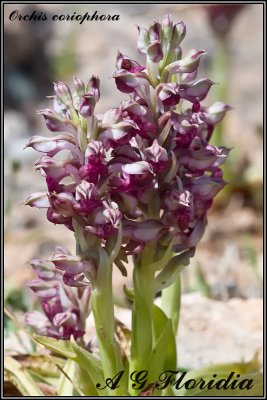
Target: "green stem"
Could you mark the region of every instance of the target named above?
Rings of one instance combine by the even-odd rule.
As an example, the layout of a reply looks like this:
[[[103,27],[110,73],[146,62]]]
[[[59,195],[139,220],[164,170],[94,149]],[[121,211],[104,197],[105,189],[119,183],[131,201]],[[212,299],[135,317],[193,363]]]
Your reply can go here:
[[[174,61],[174,54],[173,50],[169,50],[169,52],[165,54],[164,58],[161,61],[159,65],[159,68],[160,76],[162,72],[165,67]]]
[[[79,126],[80,126],[80,120],[76,110],[75,109],[73,105],[72,104],[70,108],[71,116],[72,118],[75,123]]]
[[[106,262],[100,258],[100,261],[98,269],[97,276],[92,295],[91,305],[95,323],[101,362],[105,380],[108,378],[112,378],[124,369],[119,346],[114,336],[115,327],[114,312],[114,304],[112,290],[112,265],[108,262]],[[124,389],[123,381],[121,381],[120,386],[115,390],[110,389],[110,395],[115,396],[121,396],[127,394],[126,389]]]
[[[104,380],[111,379],[124,369],[120,348],[114,336],[115,329],[114,306],[112,282],[112,261],[110,261],[105,250],[99,247],[99,263],[96,278],[92,281],[93,289],[91,300],[91,307],[94,319],[98,341],[100,357],[104,378]],[[77,244],[77,254],[86,252],[87,248],[87,244],[80,227],[78,223],[74,219],[74,226]],[[126,382],[124,376],[119,387],[115,389],[108,389],[111,396],[118,396],[127,395]]]
[[[161,303],[161,307],[164,312],[165,312],[166,316],[172,320],[174,333],[176,336],[178,329],[180,312],[181,298],[181,280],[180,273],[174,283],[167,288],[162,291]]]
[[[134,262],[133,281],[135,298],[132,313],[132,340],[130,366],[130,373],[134,371],[140,371],[145,369],[146,362],[152,350],[152,337],[153,339],[152,330],[152,316],[154,296],[154,271],[150,268],[149,268],[152,261],[153,251],[154,244],[148,244],[145,249],[141,257],[136,258]],[[129,386],[129,390],[132,395],[136,395],[136,390],[131,391],[130,384]]]
[[[153,87],[154,89],[158,84],[158,78],[157,80],[158,72],[158,65],[159,64],[148,61],[147,63],[147,67],[149,79],[151,84]]]
[[[170,78],[171,78],[172,74],[171,76],[171,72],[169,68],[168,67],[167,65],[163,70],[161,74],[161,78],[160,82],[163,83],[168,83]]]
[[[79,385],[83,393],[88,396],[98,396],[98,393],[94,383],[85,369],[81,368],[78,364],[77,366],[77,370],[76,375],[78,378]],[[70,394],[66,394],[67,397]]]

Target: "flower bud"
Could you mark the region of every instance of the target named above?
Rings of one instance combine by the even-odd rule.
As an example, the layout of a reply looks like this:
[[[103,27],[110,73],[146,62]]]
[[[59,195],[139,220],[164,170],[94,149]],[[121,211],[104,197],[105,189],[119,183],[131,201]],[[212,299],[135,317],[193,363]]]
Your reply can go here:
[[[54,137],[50,138],[39,136],[33,136],[30,140],[25,146],[24,148],[31,147],[37,151],[44,153],[45,153],[51,157],[55,155],[58,152],[62,150],[74,150],[75,148],[76,143],[75,139],[71,136],[67,135],[59,135]]]
[[[161,37],[161,24],[158,22],[154,22],[149,28],[149,35],[150,43],[157,42],[155,41],[160,41]]]
[[[177,73],[189,73],[193,72],[197,69],[199,64],[200,58],[206,52],[203,50],[192,49],[183,59],[174,62],[170,64],[166,67],[172,74]]]
[[[77,95],[79,98],[83,95],[84,95],[85,91],[85,85],[83,81],[75,77],[73,77],[74,85],[75,90]]]
[[[201,198],[203,200],[209,200],[215,197],[216,194],[225,186],[226,182],[223,180],[219,178],[213,178],[205,176],[203,176],[193,180],[192,187],[192,193],[194,197],[196,196]]]
[[[53,263],[55,267],[66,272],[67,273],[75,276],[85,271],[95,271],[95,265],[90,260],[80,259],[82,258],[78,256],[74,256],[63,254],[55,254],[49,261]]]
[[[56,94],[58,99],[64,104],[68,106],[72,104],[72,96],[69,87],[65,83],[58,81],[60,82],[54,83],[54,90]]]
[[[73,105],[76,110],[78,110],[79,109],[81,96],[83,96],[85,93],[85,85],[83,81],[75,77],[73,77],[74,86],[74,90],[72,94],[73,101]]]
[[[215,103],[207,109],[207,111],[205,114],[205,118],[207,122],[212,124],[215,125],[219,123],[224,117],[227,111],[231,110],[233,108],[232,107],[222,102],[217,102]]]
[[[162,30],[163,40],[166,44],[171,42],[170,41],[172,36],[173,30],[173,25],[172,16],[169,14],[165,16],[162,22]]]
[[[82,96],[80,102],[79,112],[84,118],[88,118],[92,116],[94,112],[96,101],[94,96],[90,94],[86,94]]]
[[[149,60],[154,63],[158,63],[163,57],[163,53],[161,45],[162,44],[158,41],[156,41],[154,42],[148,46],[147,51],[147,55]]]
[[[49,109],[46,109],[38,111],[38,114],[40,114],[44,116],[45,122],[48,129],[53,132],[62,132],[66,131],[74,135],[77,133],[77,126],[74,122],[74,121],[63,118]]]
[[[46,300],[52,298],[57,295],[58,291],[58,286],[55,282],[53,286],[51,286],[51,283],[43,281],[44,280],[38,279],[34,279],[27,283],[27,286],[31,288],[37,295],[39,297]]]
[[[147,50],[147,46],[148,47],[150,43],[150,39],[148,30],[143,28],[138,27],[139,35],[138,34],[137,47],[138,49],[141,53],[146,54]]]
[[[180,22],[174,25],[172,32],[171,44],[170,45],[171,49],[176,49],[182,41],[184,38],[186,34],[186,27],[183,21]]]
[[[208,79],[201,79],[190,85],[183,85],[183,84],[179,86],[179,93],[183,99],[185,99],[193,103],[195,102],[199,102],[205,99],[211,87],[214,83],[214,82]]]
[[[45,281],[58,280],[59,277],[60,279],[60,276],[58,276],[58,271],[56,271],[52,264],[43,260],[39,259],[32,259],[30,263],[32,267],[36,273],[38,277],[39,278]]]
[[[85,93],[88,94],[92,95],[95,99],[95,102],[99,102],[98,101],[100,97],[100,82],[99,78],[93,75],[86,84],[85,89]]]

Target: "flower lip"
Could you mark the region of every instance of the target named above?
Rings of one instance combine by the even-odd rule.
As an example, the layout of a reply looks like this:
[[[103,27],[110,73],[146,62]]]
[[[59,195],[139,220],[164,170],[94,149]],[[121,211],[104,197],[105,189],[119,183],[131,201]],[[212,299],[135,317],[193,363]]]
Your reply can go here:
[[[116,63],[116,67],[118,70],[123,69],[135,73],[133,72],[141,71],[145,69],[145,67],[140,65],[137,61],[130,59],[128,56],[124,55],[118,51]]]

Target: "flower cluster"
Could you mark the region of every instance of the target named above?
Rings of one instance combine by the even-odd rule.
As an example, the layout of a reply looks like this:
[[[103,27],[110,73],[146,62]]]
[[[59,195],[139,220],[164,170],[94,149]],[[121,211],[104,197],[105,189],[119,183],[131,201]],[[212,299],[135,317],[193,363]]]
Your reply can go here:
[[[184,56],[180,46],[186,32],[184,22],[174,24],[168,15],[162,23],[156,22],[147,30],[140,28],[137,46],[139,51],[147,57],[143,65],[119,52],[116,63],[115,82],[118,90],[130,96],[116,108],[111,108],[102,115],[94,113],[100,96],[99,79],[94,76],[86,83],[74,77],[74,91],[64,83],[58,82],[54,84],[55,94],[52,98],[55,110],[46,109],[39,112],[44,117],[47,128],[58,135],[53,137],[34,136],[27,145],[42,153],[42,157],[36,163],[36,167],[46,179],[47,193],[33,193],[26,201],[27,205],[47,209],[47,219],[55,224],[62,224],[74,231],[79,244],[78,259],[62,254],[51,260],[55,266],[65,271],[65,283],[72,285],[83,285],[83,280],[75,276],[83,273],[92,282],[99,262],[97,248],[118,246],[114,259],[116,265],[127,261],[128,255],[141,253],[147,242],[153,241],[157,242],[156,251],[163,251],[170,247],[177,253],[195,247],[203,234],[206,224],[206,215],[215,195],[226,185],[222,177],[221,164],[226,160],[229,150],[224,147],[217,147],[209,143],[215,126],[220,122],[231,107],[220,102],[205,108],[201,103],[206,97],[214,82],[208,79],[197,79],[197,70],[204,50],[194,49]],[[60,157],[62,150],[67,151],[67,156]]]
[[[37,296],[41,304],[43,312],[37,311],[28,312],[25,316],[25,321],[29,326],[33,327],[38,334],[59,339],[59,338],[69,340],[72,335],[76,340],[83,336],[85,332],[85,323],[90,311],[91,286],[87,285],[82,288],[72,289],[64,283],[64,276],[59,264],[59,269],[55,268],[52,262],[38,259],[34,259],[31,264],[38,278],[28,282],[28,287],[30,287]],[[63,254],[70,259],[70,253],[62,248],[58,247],[52,259],[55,264],[58,262],[58,258],[62,261]]]

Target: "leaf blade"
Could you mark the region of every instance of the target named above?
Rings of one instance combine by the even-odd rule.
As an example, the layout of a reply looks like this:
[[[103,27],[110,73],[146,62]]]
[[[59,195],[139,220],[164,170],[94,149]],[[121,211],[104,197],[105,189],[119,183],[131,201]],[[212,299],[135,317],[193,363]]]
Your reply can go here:
[[[9,373],[7,374],[11,374],[14,379],[13,384],[14,382],[19,391],[21,391],[23,395],[28,396],[44,396],[43,392],[40,390],[35,382],[28,372],[24,369],[23,368],[20,363],[19,363],[11,357],[6,355],[5,360],[5,370]]]

